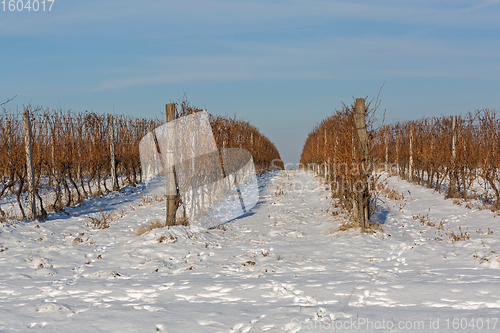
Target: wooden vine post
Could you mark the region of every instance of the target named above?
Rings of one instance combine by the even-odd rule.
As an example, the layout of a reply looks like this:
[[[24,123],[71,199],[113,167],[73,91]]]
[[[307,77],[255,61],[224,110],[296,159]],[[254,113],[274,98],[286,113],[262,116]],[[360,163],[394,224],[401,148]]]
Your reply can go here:
[[[85,193],[85,190],[83,186],[82,167],[81,160],[82,156],[82,152],[83,130],[81,123],[78,127],[78,138],[77,142],[78,146],[78,156],[77,175],[77,180],[82,184],[82,188]]]
[[[10,171],[8,175],[10,180],[14,178],[13,157],[13,153],[12,134],[11,122],[7,120],[6,124],[7,130],[7,136],[8,156],[8,166]],[[12,195],[13,191],[13,187],[10,188],[10,192]]]
[[[318,157],[315,164],[314,165],[315,171],[318,175],[320,172],[320,167],[318,162],[319,162],[320,151],[320,147],[319,142],[320,144],[320,140],[319,137],[316,143],[317,143],[317,151],[316,156]]]
[[[11,122],[9,121],[6,122],[7,135],[7,139],[8,157],[8,162],[9,170],[13,170],[13,158],[12,145],[12,141]],[[8,176],[12,178],[12,176],[10,175]]]
[[[354,116],[356,131],[358,137],[360,154],[363,187],[361,191],[355,188],[357,199],[357,207],[353,207],[357,210],[357,215],[362,231],[364,231],[369,228],[370,220],[370,179],[371,171],[369,165],[369,154],[368,137],[366,127],[366,115],[365,100],[362,98],[357,98],[355,104],[355,112]]]
[[[409,148],[409,173],[408,178],[411,183],[413,180],[413,123],[411,123],[410,125],[410,129]]]
[[[167,160],[166,181],[167,179],[166,188],[167,192],[166,213],[166,226],[172,226],[176,224],[176,219],[175,217],[176,213],[178,196],[177,191],[175,180],[175,170],[173,165],[174,153],[174,142],[170,142],[167,151]],[[166,104],[166,119],[167,123],[171,122],[175,120],[175,103]],[[168,136],[168,140],[175,140],[175,136],[171,134],[173,134],[170,129],[167,129]],[[172,164],[172,166],[168,168],[168,164]]]
[[[395,163],[397,168],[396,173],[400,172],[399,167],[399,138],[397,132],[396,134],[396,143],[395,141],[396,149],[396,154]]]
[[[324,165],[324,176],[327,181],[328,181],[328,176],[330,164],[329,157],[327,159],[328,153],[328,149],[327,132],[325,127],[324,134],[324,159],[323,157]]]
[[[456,193],[456,179],[457,175],[456,170],[456,139],[457,141],[456,134],[456,117],[452,117],[452,139],[451,160],[451,169],[452,171],[450,175],[450,181],[449,196],[453,197]]]
[[[56,143],[55,124],[54,124],[51,129],[51,166],[52,174],[55,178],[56,177],[56,173],[55,156],[55,147]]]
[[[31,131],[31,127],[29,115],[29,111],[25,110],[23,114],[24,138],[26,155],[26,166],[28,185],[28,197],[30,209],[30,213],[28,218],[36,218],[36,210],[34,178],[33,159],[32,154]]]
[[[388,172],[389,170],[389,158],[388,141],[388,129],[386,125],[384,135],[385,153],[385,172]]]
[[[113,191],[117,191],[119,189],[116,169],[115,146],[115,139],[114,120],[112,115],[109,115],[108,118],[109,137],[110,153],[110,167],[111,171],[112,189]]]

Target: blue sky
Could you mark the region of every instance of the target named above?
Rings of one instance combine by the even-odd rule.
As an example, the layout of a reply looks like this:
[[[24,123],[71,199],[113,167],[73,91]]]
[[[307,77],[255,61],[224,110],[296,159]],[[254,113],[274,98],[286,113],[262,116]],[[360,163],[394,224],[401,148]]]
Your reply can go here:
[[[217,114],[235,115],[254,124],[276,144],[285,162],[298,163],[305,138],[314,125],[342,106],[341,102],[350,103],[353,97],[375,97],[383,84],[379,119],[386,109],[386,121],[416,119],[424,116],[462,114],[482,108],[500,109],[500,0],[435,0],[328,1],[320,0],[273,0],[261,1],[227,0],[139,1],[55,0],[51,12],[18,12],[0,11],[0,103],[15,95],[16,99],[8,105],[12,108],[29,103],[46,107],[112,113],[161,118],[165,103],[181,101],[185,93],[191,103]]]

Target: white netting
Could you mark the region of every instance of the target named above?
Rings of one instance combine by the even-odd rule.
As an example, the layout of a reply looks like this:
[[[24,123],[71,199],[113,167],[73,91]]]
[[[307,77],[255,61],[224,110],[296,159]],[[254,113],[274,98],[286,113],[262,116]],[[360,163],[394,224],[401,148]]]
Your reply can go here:
[[[228,148],[218,151],[212,132],[207,112],[199,112],[175,120],[159,127],[152,133],[148,133],[141,141],[140,146],[141,165],[146,182],[150,182],[159,176],[165,176],[167,194],[175,194],[177,187],[186,211],[186,215],[190,222],[207,226],[212,226],[229,221],[245,213],[255,206],[258,200],[258,189],[253,160],[250,153],[243,149]],[[172,166],[175,167],[175,179]],[[158,144],[158,149],[155,140],[155,136]]]

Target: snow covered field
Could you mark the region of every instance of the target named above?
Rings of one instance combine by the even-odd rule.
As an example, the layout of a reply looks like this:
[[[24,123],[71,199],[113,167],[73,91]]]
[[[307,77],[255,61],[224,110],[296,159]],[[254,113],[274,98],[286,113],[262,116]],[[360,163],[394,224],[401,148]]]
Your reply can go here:
[[[156,229],[140,236],[134,236],[138,226],[164,216],[164,202],[137,206],[145,187],[125,188],[123,193],[113,193],[101,199],[87,200],[83,206],[66,210],[68,214],[51,214],[46,222],[21,222],[14,225],[0,224],[0,332],[46,331],[51,332],[256,332],[262,331],[309,332],[402,332],[429,331],[500,332],[500,260],[500,218],[486,210],[478,211],[453,204],[434,191],[394,178],[388,180],[389,186],[404,195],[405,199],[397,201],[383,198],[387,203],[377,215],[386,233],[361,234],[355,230],[331,233],[343,220],[331,215],[329,192],[309,173],[298,171],[267,173],[258,180],[261,191],[259,205],[242,217],[213,230],[179,227]],[[124,210],[125,215],[105,230],[93,230],[85,224],[99,210]],[[452,241],[449,234],[458,234],[459,227],[469,235],[469,240]],[[287,188],[280,186],[285,180],[293,185]]]

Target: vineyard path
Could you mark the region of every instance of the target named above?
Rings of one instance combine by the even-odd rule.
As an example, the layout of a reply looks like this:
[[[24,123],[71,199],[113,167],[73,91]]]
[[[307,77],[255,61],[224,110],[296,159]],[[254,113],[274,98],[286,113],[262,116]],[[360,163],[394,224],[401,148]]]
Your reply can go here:
[[[357,230],[332,232],[347,219],[341,214],[335,215],[330,194],[322,179],[309,172],[288,170],[271,172],[259,177],[260,199],[256,207],[243,216],[215,229],[177,227],[157,229],[135,237],[138,226],[164,217],[165,202],[140,203],[146,187],[127,188],[98,199],[86,200],[82,206],[67,209],[65,214],[51,214],[46,222],[0,223],[0,332],[46,331],[51,332],[186,332],[333,331],[367,331],[370,325],[385,325],[383,332],[411,331],[424,324],[423,331],[449,331],[454,324],[472,323],[500,327],[494,318],[500,318],[500,260],[500,229],[497,217],[490,211],[456,205],[435,191],[406,182],[394,177],[388,179],[389,187],[403,195],[405,199],[393,200],[382,196],[376,216],[384,232],[362,234]],[[87,226],[90,217],[100,211],[122,211],[123,216],[112,222],[109,229],[94,230]],[[468,239],[455,241],[449,236],[459,234],[460,229]]]

